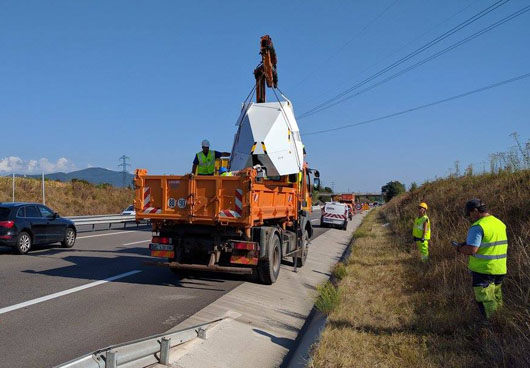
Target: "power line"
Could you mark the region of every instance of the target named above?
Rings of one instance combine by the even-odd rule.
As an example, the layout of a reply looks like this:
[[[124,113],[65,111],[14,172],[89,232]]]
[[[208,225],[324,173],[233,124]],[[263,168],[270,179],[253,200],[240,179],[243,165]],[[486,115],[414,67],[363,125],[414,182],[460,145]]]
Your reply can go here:
[[[422,38],[433,30],[438,28],[438,27],[452,19],[466,10],[480,0],[476,0],[470,3],[456,12],[447,17],[443,20],[432,27],[428,29],[420,35],[414,38],[408,42],[404,45],[388,53],[384,56],[378,61],[370,65],[362,70],[359,74],[361,75],[376,66],[385,61],[390,57],[396,54],[404,49],[418,40],[422,39]],[[327,92],[331,92],[331,87],[325,91]],[[316,99],[315,98],[311,98],[311,101]]]
[[[466,92],[440,100],[411,108],[390,114],[380,117],[356,123],[349,124],[341,126],[334,128],[328,129],[302,134],[304,136],[311,135],[340,130],[348,128],[367,124],[412,112],[430,107],[451,101],[465,97],[474,94],[498,87],[504,85],[518,81],[530,77],[530,72],[525,74],[514,77],[510,79],[498,82],[490,85]]]
[[[343,91],[331,98],[316,106],[300,115],[297,119],[302,119],[310,115],[315,111],[320,109],[348,94],[354,90],[362,86],[383,74],[393,69],[442,41],[450,36],[466,27],[485,16],[491,12],[504,5],[511,0],[500,0],[495,3],[482,10],[468,19],[435,38],[417,49],[376,73],[353,86]]]
[[[433,60],[446,53],[480,36],[513,19],[529,11],[530,11],[530,5],[529,5],[494,23],[471,35],[424,59],[380,81],[352,95],[343,98],[319,109],[306,114],[301,118],[304,118],[325,110],[351,99],[372,89],[412,70],[428,62]]]
[[[327,58],[322,62],[318,64],[318,66],[312,70],[299,82],[294,86],[296,87],[304,83],[308,79],[313,76],[313,71],[318,69],[318,67],[325,64],[333,58],[336,54],[340,53],[343,49],[357,38],[363,34],[370,26],[378,20],[400,0],[395,0],[380,13],[361,29],[355,36],[351,38],[347,41]]]

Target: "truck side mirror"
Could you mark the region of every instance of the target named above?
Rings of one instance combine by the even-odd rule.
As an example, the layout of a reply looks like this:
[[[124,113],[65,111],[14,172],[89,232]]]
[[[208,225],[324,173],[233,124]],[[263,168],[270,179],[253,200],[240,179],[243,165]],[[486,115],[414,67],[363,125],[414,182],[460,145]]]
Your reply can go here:
[[[315,190],[318,190],[320,187],[320,179],[317,177],[315,177],[313,181],[313,186]]]

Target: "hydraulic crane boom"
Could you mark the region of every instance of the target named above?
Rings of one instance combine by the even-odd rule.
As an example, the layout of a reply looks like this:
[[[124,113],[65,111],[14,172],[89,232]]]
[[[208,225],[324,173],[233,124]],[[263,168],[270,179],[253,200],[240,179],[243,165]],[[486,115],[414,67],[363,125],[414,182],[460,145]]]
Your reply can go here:
[[[263,35],[260,40],[260,55],[263,57],[261,62],[254,71],[254,75],[256,80],[256,103],[264,103],[266,99],[265,82],[269,88],[277,88],[278,80],[276,68],[277,60],[275,50],[270,35]]]

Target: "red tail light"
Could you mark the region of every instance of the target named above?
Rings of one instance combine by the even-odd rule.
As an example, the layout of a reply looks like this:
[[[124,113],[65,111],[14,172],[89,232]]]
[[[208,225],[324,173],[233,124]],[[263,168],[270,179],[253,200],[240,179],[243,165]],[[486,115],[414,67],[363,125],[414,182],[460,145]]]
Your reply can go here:
[[[14,226],[14,221],[0,221],[0,227],[9,228],[13,228]]]
[[[244,250],[257,250],[258,248],[258,244],[254,242],[234,242],[233,244],[232,242],[233,249]]]
[[[165,237],[153,236],[152,241],[152,243],[163,244],[172,244],[172,239],[168,237]]]

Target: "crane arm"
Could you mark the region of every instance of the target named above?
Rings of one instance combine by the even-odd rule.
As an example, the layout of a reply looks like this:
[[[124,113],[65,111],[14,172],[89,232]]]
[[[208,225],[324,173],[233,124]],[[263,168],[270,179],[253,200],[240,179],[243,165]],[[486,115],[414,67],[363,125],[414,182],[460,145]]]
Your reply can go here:
[[[265,82],[268,88],[277,88],[278,80],[276,68],[277,62],[277,58],[271,37],[268,35],[263,35],[260,40],[260,54],[262,58],[262,61],[254,71],[254,75],[256,80],[256,102],[259,103],[265,102],[266,93],[265,92]]]

